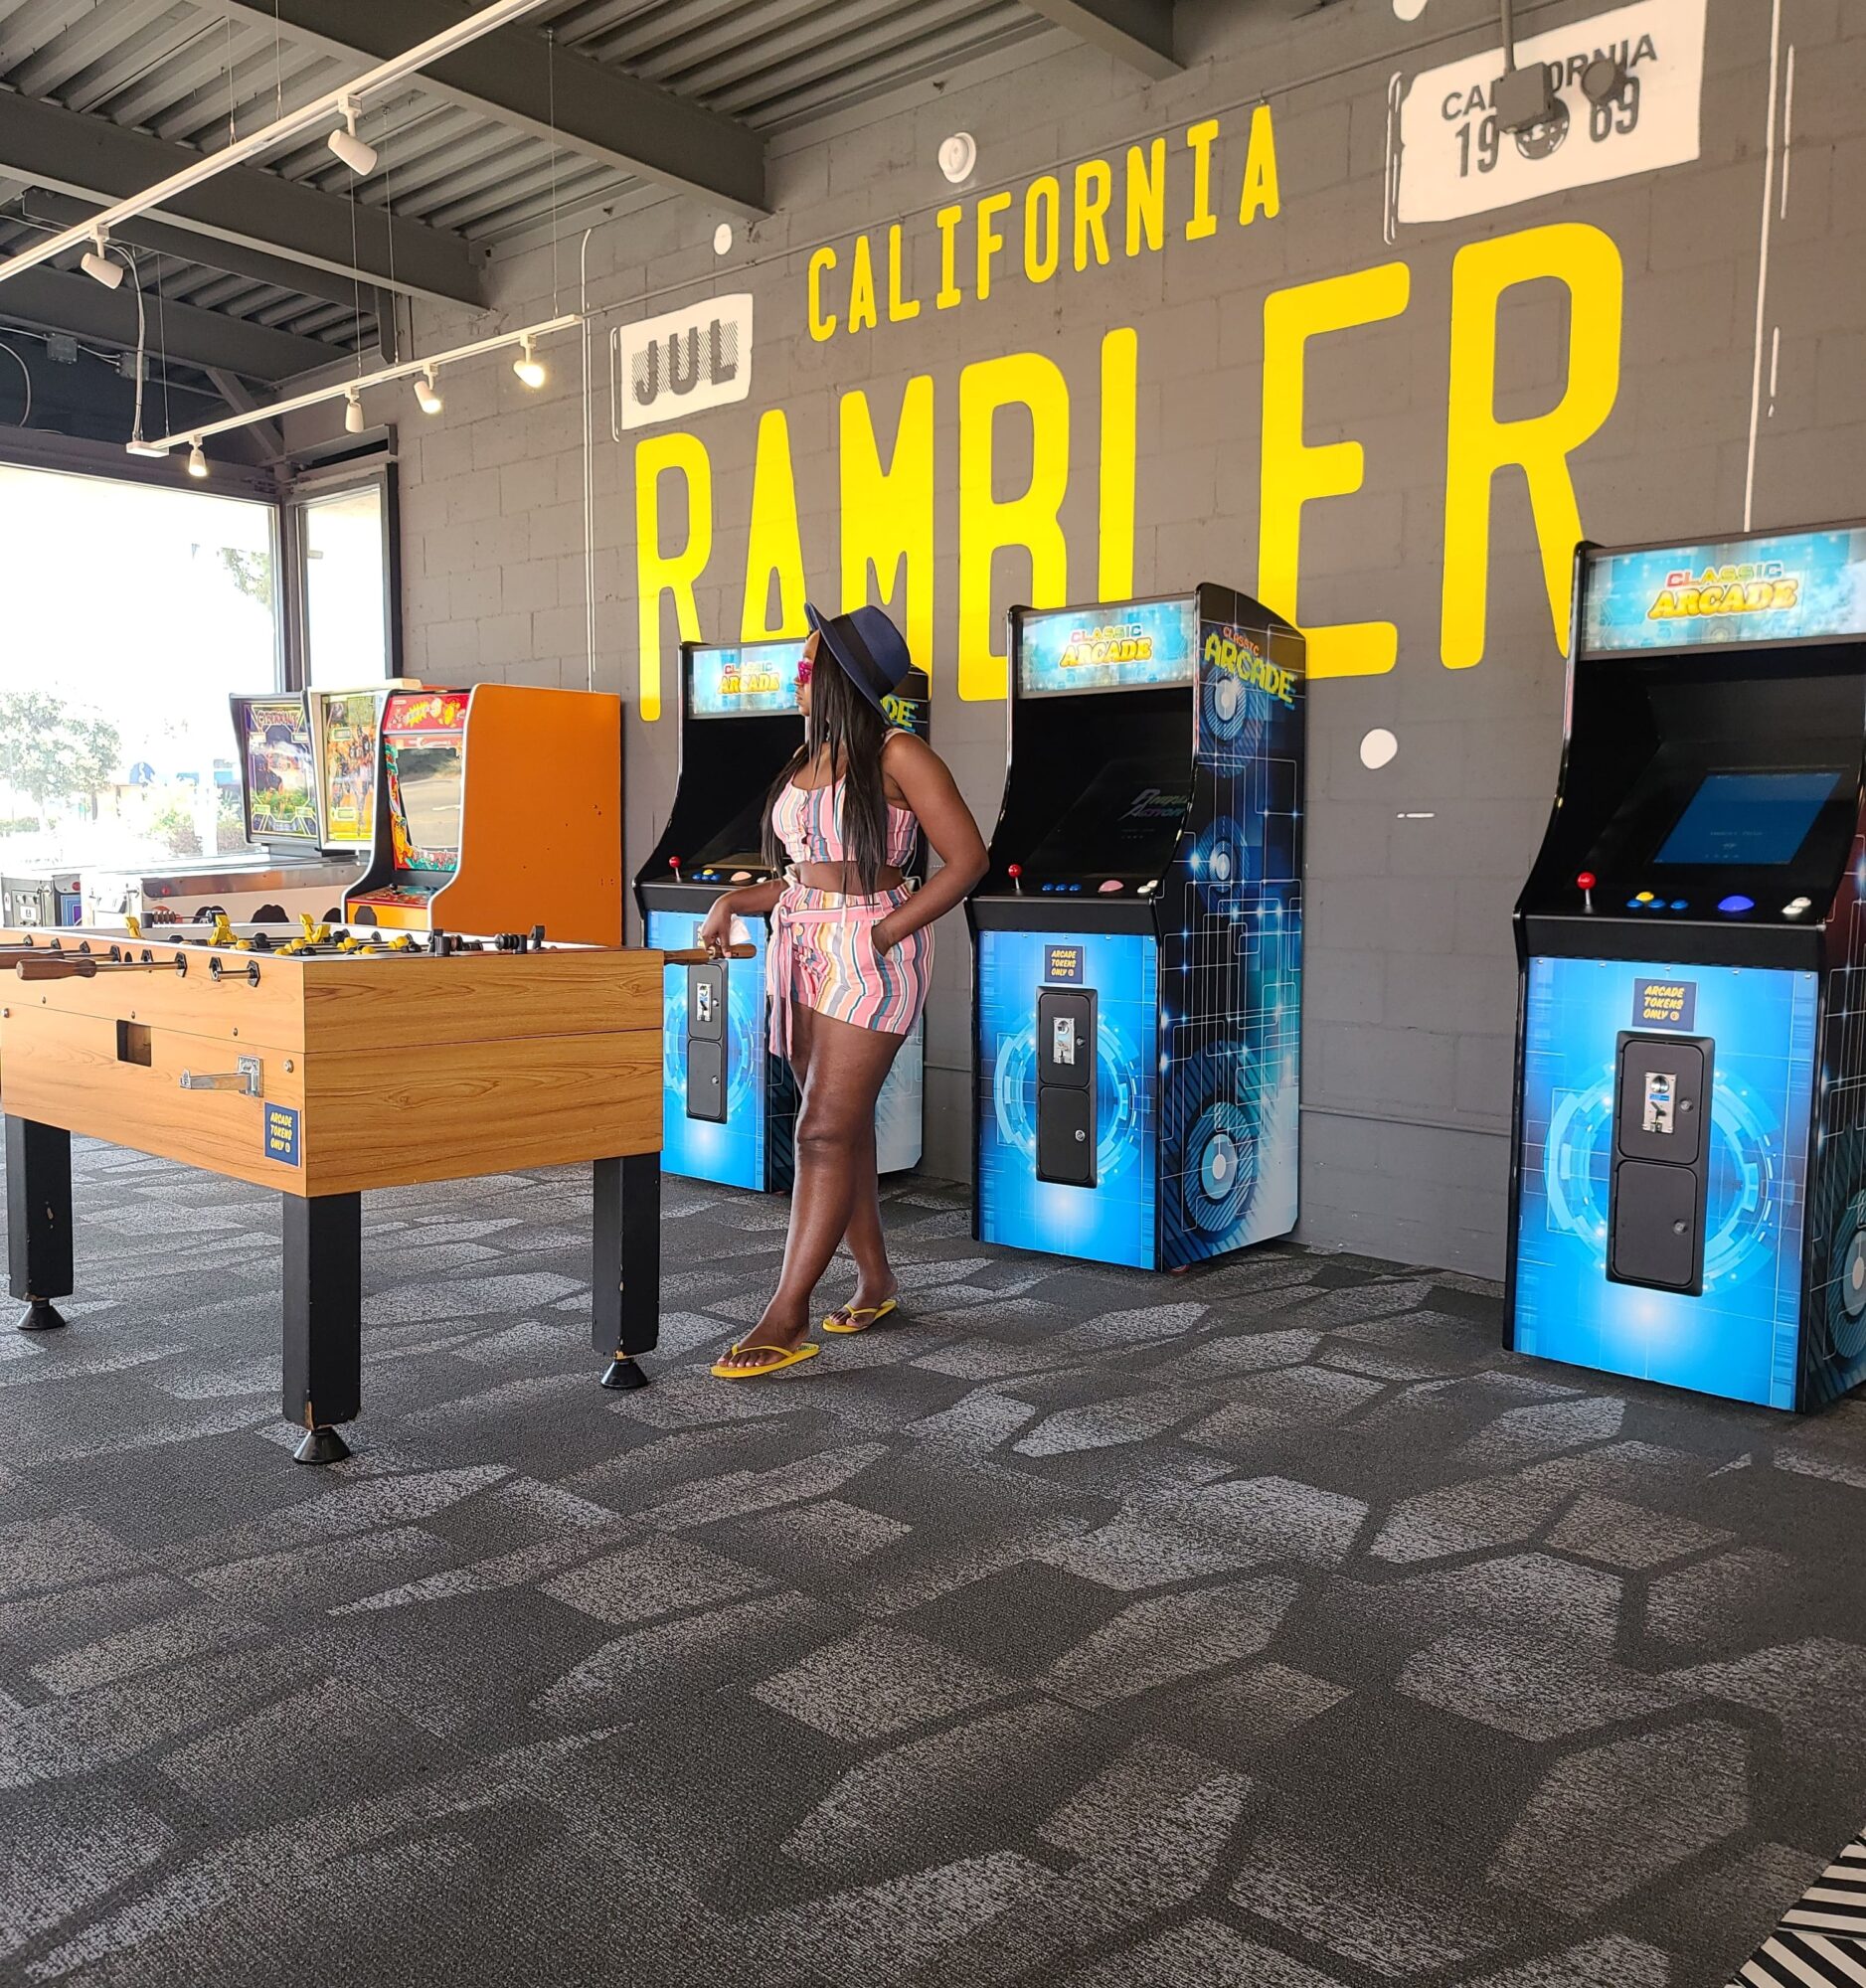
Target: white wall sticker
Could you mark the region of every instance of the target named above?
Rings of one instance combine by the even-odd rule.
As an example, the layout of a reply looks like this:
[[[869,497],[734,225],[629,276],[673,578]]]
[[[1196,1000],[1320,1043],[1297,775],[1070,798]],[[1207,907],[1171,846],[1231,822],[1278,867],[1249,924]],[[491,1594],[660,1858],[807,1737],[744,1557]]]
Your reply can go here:
[[[1503,68],[1499,46],[1424,73],[1411,80],[1397,72],[1390,84],[1387,239],[1393,241],[1396,225],[1460,219],[1547,195],[1696,160],[1707,0],[1637,0],[1597,17],[1517,41],[1516,66],[1544,64],[1560,95],[1554,122],[1525,134],[1502,132],[1490,107],[1491,90]],[[1616,59],[1623,76],[1612,97],[1597,102],[1582,85],[1588,67],[1600,58]]]
[[[611,335],[611,380],[616,433],[679,418],[748,399],[751,384],[754,302],[751,292],[711,298],[680,310],[616,328]]]

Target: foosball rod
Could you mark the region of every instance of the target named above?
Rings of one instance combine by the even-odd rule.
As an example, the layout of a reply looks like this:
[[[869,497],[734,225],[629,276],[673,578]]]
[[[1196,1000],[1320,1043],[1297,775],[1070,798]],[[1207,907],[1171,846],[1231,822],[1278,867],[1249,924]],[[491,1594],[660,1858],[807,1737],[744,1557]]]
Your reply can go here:
[[[663,950],[663,962],[669,965],[705,965],[721,959],[748,959],[756,956],[756,947],[749,943],[740,943],[713,952],[704,947]]]
[[[14,956],[10,960],[20,980],[46,980],[94,977],[101,973],[134,972],[165,972],[175,976],[177,964],[172,960],[139,961],[98,959],[93,955],[38,953]],[[0,964],[7,963],[6,956],[0,954]]]

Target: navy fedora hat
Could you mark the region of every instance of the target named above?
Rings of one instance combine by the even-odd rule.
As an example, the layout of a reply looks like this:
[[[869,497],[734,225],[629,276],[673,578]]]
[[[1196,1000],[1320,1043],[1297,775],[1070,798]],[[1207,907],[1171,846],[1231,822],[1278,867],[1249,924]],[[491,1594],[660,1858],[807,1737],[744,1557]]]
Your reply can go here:
[[[875,605],[863,605],[845,613],[826,617],[807,601],[804,608],[807,622],[856,689],[884,718],[889,715],[883,700],[898,691],[914,666],[907,642],[886,612]]]

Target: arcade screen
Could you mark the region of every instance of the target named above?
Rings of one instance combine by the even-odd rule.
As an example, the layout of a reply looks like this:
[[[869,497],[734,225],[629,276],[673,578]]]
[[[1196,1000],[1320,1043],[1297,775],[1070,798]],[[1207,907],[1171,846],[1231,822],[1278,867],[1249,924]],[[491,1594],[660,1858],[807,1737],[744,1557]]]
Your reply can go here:
[[[395,810],[398,867],[409,870],[449,870],[457,867],[461,836],[464,734],[411,733],[388,738],[387,753]]]
[[[708,869],[762,871],[765,868],[762,847],[764,812],[764,795],[759,792],[719,833],[708,840],[689,861],[688,867],[695,872]]]
[[[785,640],[729,647],[700,647],[690,651],[689,716],[696,719],[727,718],[761,714],[790,714],[797,709],[796,671],[804,642]]]
[[[1168,862],[1191,800],[1188,769],[1183,755],[1175,759],[1134,756],[1107,761],[1042,839],[1024,867],[1034,879],[1062,874],[1100,878],[1161,875]]]
[[[1843,776],[1836,769],[1790,771],[1712,772],[1703,779],[1659,848],[1655,862],[1668,865],[1741,865],[1763,868],[1789,865]]]
[[[247,833],[254,841],[288,839],[315,843],[317,835],[315,788],[309,738],[302,701],[297,698],[250,699],[237,701],[245,774]]]
[[[325,844],[333,846],[368,846],[373,842],[377,746],[380,694],[374,691],[310,693]]]
[[[1191,597],[1031,614],[1022,618],[1017,629],[1018,688],[1024,696],[1062,695],[1192,683],[1196,674],[1198,653],[1196,599]]]

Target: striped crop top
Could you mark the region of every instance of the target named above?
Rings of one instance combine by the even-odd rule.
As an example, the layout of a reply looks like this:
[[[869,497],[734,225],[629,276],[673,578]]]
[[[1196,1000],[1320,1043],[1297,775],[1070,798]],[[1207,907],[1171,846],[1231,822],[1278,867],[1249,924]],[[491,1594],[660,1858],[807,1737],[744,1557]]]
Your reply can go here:
[[[772,829],[791,863],[841,863],[850,860],[842,833],[839,799],[844,783],[841,777],[826,785],[808,790],[786,782],[772,807]],[[914,854],[919,824],[912,810],[888,803],[885,862],[898,869],[906,866]]]

